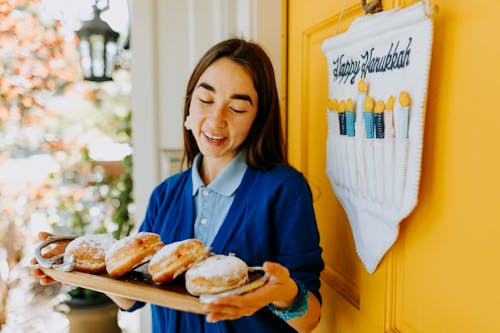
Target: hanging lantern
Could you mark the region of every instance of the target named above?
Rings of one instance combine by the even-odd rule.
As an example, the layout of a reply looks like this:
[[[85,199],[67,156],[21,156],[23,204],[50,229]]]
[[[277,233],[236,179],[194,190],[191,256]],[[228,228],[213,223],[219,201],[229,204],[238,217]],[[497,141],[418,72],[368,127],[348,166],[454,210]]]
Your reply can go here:
[[[94,81],[98,82],[112,80],[112,76],[114,68],[114,63],[118,48],[118,42],[119,33],[115,31],[104,21],[100,18],[100,14],[109,8],[109,0],[104,8],[99,8],[98,4],[100,0],[95,0],[93,7],[93,16],[91,20],[84,21],[80,29],[76,33],[79,38],[79,46],[82,70],[85,80]]]

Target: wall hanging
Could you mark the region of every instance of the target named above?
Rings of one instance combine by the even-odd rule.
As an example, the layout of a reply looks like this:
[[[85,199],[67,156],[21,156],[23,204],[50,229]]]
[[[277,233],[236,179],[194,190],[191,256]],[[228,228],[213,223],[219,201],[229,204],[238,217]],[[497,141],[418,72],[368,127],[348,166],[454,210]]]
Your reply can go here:
[[[428,3],[420,2],[403,9],[395,9],[355,19],[346,32],[323,41],[322,49],[328,61],[328,78],[329,82],[327,112],[328,126],[326,171],[335,193],[345,211],[351,225],[357,252],[367,271],[373,274],[384,255],[397,239],[400,221],[408,216],[417,204],[422,156],[425,111],[432,42],[432,20],[430,16]]]

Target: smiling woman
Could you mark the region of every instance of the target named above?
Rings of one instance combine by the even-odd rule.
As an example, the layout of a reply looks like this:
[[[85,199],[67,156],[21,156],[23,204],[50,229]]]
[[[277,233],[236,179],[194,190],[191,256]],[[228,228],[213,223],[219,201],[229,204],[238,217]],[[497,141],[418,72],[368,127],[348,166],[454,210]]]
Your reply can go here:
[[[310,331],[318,324],[320,312],[319,275],[323,267],[318,234],[310,190],[304,176],[288,165],[286,157],[274,71],[269,58],[258,44],[240,39],[229,39],[216,44],[206,52],[196,66],[188,82],[184,105],[185,128],[184,132],[185,162],[189,168],[162,181],[152,192],[146,214],[139,231],[159,234],[165,245],[191,238],[202,240],[216,254],[234,254],[250,267],[261,266],[270,278],[264,285],[243,295],[227,295],[202,306],[205,316],[151,304],[153,332],[281,332]],[[144,302],[112,297],[122,308],[133,311],[144,306]]]
[[[221,58],[213,63],[199,79],[193,94],[191,101],[188,115],[191,121],[191,132],[201,153],[204,157],[203,167],[200,172],[203,180],[207,184],[213,181],[217,176],[234,157],[246,139],[257,114],[258,97],[254,87],[252,79],[244,67],[226,58]]]

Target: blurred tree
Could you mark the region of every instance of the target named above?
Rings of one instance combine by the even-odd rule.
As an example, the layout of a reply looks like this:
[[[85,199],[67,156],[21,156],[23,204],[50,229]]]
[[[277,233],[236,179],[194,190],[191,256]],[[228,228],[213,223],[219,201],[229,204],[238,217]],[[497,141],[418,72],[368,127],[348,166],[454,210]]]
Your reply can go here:
[[[0,100],[0,206],[0,225],[15,229],[22,235],[13,241],[0,232],[0,250],[6,249],[6,243],[19,250],[32,235],[27,235],[28,231],[52,228],[54,232],[78,235],[92,233],[108,233],[118,238],[128,235],[134,226],[130,147],[130,77],[128,68],[116,68],[114,81],[103,83],[94,83],[83,81],[80,66],[76,35],[68,36],[63,33],[61,22],[42,14],[40,0],[0,0]],[[5,293],[0,293],[0,312],[5,300]],[[119,172],[109,172],[110,163]],[[111,154],[123,150],[113,158]],[[9,266],[14,263],[9,259]]]

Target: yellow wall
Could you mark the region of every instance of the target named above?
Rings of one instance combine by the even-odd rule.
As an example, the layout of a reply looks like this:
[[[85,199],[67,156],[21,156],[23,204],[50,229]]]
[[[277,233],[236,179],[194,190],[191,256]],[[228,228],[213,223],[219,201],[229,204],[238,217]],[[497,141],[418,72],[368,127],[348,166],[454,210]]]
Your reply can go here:
[[[434,18],[434,40],[425,125],[424,143],[419,203],[413,213],[401,223],[400,237],[373,276],[365,272],[355,253],[348,220],[334,196],[325,174],[325,153],[326,123],[324,113],[327,98],[326,61],[319,48],[323,40],[334,34],[343,1],[319,0],[290,0],[285,2],[288,9],[288,80],[287,102],[289,151],[292,163],[304,172],[310,181],[316,198],[315,204],[327,268],[323,276],[323,318],[317,332],[423,332],[427,333],[458,332],[500,332],[499,306],[500,300],[500,188],[500,108],[496,106],[500,91],[495,91],[500,84],[500,1],[436,0],[430,2],[440,7]],[[354,18],[362,14],[358,1],[350,0],[339,30],[344,31]],[[398,1],[384,1],[384,8],[392,8]],[[398,5],[407,6],[415,1],[400,1]]]

